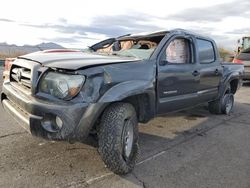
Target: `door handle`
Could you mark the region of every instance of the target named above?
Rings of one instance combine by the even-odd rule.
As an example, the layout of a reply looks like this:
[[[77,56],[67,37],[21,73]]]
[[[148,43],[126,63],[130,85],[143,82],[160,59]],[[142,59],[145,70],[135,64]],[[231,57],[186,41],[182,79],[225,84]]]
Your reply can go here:
[[[215,71],[215,75],[219,75],[219,70],[217,68]]]
[[[196,70],[192,73],[193,76],[197,76],[200,75],[200,72]]]

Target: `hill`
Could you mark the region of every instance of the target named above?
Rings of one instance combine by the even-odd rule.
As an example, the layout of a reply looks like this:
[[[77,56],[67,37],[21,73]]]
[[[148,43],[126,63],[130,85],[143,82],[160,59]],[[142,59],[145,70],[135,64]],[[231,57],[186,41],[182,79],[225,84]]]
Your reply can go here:
[[[25,45],[21,46],[13,45],[15,44],[10,45],[6,43],[0,43],[0,58],[12,57],[16,57],[20,55],[22,55],[33,52],[38,51],[50,49],[63,49],[64,47],[55,43],[50,42],[48,43],[43,43],[36,45]]]

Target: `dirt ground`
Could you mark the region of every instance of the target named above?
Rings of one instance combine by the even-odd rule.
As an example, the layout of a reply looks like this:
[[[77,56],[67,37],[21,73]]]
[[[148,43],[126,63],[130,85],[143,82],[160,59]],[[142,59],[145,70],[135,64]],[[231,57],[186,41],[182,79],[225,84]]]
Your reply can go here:
[[[219,116],[209,114],[205,106],[201,106],[188,111],[157,118],[145,125],[140,125],[140,138],[141,156],[135,169],[132,173],[126,176],[118,176],[109,171],[105,166],[92,142],[92,145],[83,144],[79,143],[71,144],[64,142],[52,142],[33,137],[24,131],[0,106],[0,187],[106,187],[250,187],[250,122],[249,118],[250,108],[250,84],[245,84],[237,94],[234,112],[231,116]]]

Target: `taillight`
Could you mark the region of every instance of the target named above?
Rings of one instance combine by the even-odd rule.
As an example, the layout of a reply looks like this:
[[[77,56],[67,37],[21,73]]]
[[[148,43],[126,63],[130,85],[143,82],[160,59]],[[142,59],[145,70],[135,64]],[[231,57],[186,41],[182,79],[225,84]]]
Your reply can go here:
[[[9,74],[12,64],[12,62],[16,59],[14,58],[6,58],[5,61],[3,75],[3,79],[4,81],[9,79]]]
[[[242,64],[243,64],[243,61],[239,59],[235,58],[233,59],[233,63]]]

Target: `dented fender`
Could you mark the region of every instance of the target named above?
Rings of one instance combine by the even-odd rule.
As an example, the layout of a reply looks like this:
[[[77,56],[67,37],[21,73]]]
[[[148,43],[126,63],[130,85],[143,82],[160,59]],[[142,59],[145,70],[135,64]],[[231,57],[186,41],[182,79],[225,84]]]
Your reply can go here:
[[[79,73],[84,75],[87,77],[86,82],[82,90],[81,95],[84,101],[90,103],[105,103],[109,102],[120,101],[127,97],[150,92],[155,92],[155,82],[156,74],[155,61],[145,61],[132,62],[119,64],[115,64],[95,67],[78,71]]]

